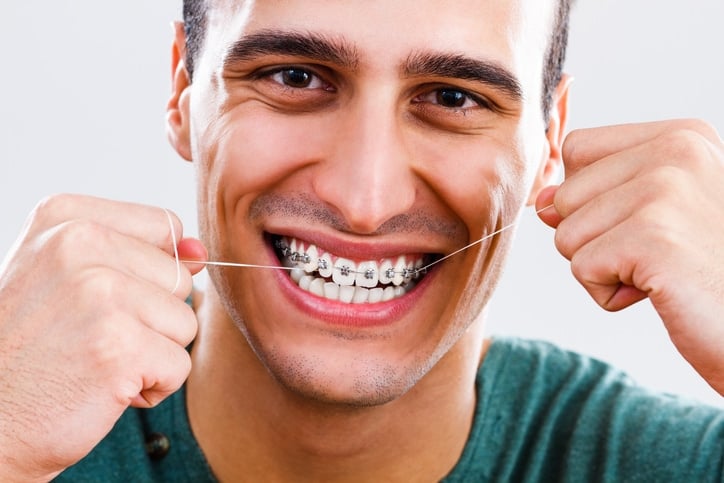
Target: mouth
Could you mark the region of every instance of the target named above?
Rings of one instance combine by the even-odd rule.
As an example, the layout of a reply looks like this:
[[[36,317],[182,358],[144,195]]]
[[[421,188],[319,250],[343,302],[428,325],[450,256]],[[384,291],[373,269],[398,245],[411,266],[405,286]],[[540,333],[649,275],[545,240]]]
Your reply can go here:
[[[271,240],[275,252],[282,266],[290,268],[288,272],[290,279],[301,289],[318,297],[347,304],[371,304],[387,302],[400,298],[414,289],[417,284],[428,274],[427,266],[440,258],[439,254],[401,254],[396,256],[372,260],[353,260],[327,252],[308,242],[291,237],[272,235]]]

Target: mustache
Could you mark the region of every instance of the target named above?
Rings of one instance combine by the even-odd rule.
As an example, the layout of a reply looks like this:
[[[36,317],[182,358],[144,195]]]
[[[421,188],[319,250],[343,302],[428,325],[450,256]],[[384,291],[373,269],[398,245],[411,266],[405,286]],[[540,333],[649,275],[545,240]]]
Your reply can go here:
[[[265,194],[254,199],[250,206],[249,217],[253,222],[268,217],[277,216],[293,218],[312,224],[319,224],[327,226],[341,232],[350,233],[354,232],[341,214],[322,201],[305,194],[282,195],[278,194]],[[464,242],[467,238],[467,230],[462,222],[456,222],[426,213],[419,210],[393,216],[380,225],[373,233],[365,235],[384,235],[394,233],[406,233],[421,236],[428,234],[433,234],[441,235],[449,239]]]

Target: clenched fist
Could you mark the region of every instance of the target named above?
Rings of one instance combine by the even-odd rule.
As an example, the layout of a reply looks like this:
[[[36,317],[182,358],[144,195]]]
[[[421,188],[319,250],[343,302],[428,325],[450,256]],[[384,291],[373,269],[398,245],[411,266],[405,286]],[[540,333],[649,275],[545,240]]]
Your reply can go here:
[[[173,246],[177,246],[183,258],[203,260],[207,254],[198,240],[181,240],[182,226],[178,219],[172,215],[174,240],[167,213],[163,209],[73,195],[58,195],[45,200],[32,212],[23,232],[0,268],[0,480],[48,480],[83,457],[108,433],[127,406],[152,407],[181,386],[190,371],[190,358],[185,348],[195,336],[198,327],[195,315],[185,301],[192,288],[191,270],[198,271],[202,265],[182,266],[177,286],[177,269]]]

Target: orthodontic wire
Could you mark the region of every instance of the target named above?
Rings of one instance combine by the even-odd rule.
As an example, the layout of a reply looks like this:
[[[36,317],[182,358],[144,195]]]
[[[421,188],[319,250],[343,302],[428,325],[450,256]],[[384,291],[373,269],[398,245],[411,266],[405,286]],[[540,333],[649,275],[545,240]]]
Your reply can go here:
[[[180,282],[180,262],[202,264],[208,266],[235,267],[236,268],[248,268],[271,269],[291,271],[299,267],[287,267],[272,265],[263,265],[217,261],[199,261],[179,259],[177,248],[174,247],[177,266],[177,283],[173,293],[177,289]],[[447,255],[424,266],[410,271],[412,275],[426,271],[431,267],[447,259],[479,244],[499,234],[512,228],[518,224],[520,220],[517,220],[504,226],[465,246]],[[535,211],[535,215],[555,206],[551,204]],[[171,227],[172,235],[174,235],[174,231],[170,216],[166,210],[169,221]],[[360,274],[364,274],[365,272],[350,271],[350,273]]]

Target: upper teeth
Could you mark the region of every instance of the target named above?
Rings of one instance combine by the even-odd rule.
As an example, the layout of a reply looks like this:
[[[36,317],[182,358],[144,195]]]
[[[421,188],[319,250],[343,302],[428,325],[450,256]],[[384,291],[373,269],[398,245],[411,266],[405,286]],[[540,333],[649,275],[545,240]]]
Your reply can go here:
[[[384,259],[380,261],[364,261],[357,263],[351,260],[340,257],[333,261],[331,255],[327,253],[320,255],[316,246],[311,244],[305,247],[304,243],[294,239],[280,239],[277,243],[277,247],[288,262],[302,270],[307,274],[317,271],[322,278],[331,278],[334,283],[340,286],[354,286],[374,289],[378,284],[400,286],[416,278],[422,273],[423,260],[420,258],[407,260],[405,256],[400,256],[395,259]]]

